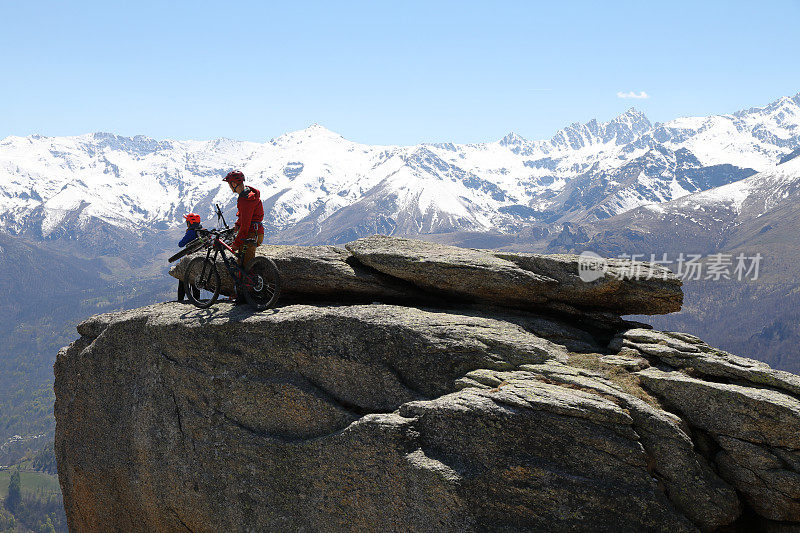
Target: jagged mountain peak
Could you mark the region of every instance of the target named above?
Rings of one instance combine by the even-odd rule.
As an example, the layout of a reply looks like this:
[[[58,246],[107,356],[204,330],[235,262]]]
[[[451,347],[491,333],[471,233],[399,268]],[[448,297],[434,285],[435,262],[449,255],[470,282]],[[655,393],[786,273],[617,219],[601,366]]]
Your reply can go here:
[[[94,139],[100,141],[111,139],[132,138],[110,132],[99,131],[90,134],[89,136]],[[138,137],[144,137],[143,135]]]
[[[346,140],[343,136],[325,127],[318,123],[314,123],[303,129],[285,133],[277,138],[273,139],[272,142],[287,143],[303,142],[304,140],[325,141],[335,140],[342,141]]]
[[[330,133],[335,135],[339,135],[321,124],[315,122],[311,124],[306,128],[303,131],[320,134]]]
[[[765,110],[773,110],[789,108],[795,108],[799,105],[796,100],[797,97],[793,98],[788,96],[783,96],[764,107]]]
[[[796,115],[800,116],[800,93],[792,97],[783,96],[761,107],[753,107],[735,112],[733,116],[740,118],[746,117],[750,115],[777,115],[788,112],[791,115]]]
[[[128,135],[122,135],[109,132],[98,131],[98,132],[91,133],[86,135],[87,138],[97,142],[122,141],[131,142],[129,141],[140,142],[170,142],[167,140],[161,140],[142,134],[138,134],[130,136]],[[34,138],[49,138],[47,137],[37,136]]]
[[[82,136],[86,144],[102,149],[107,148],[113,150],[132,153],[139,155],[155,152],[161,150],[169,150],[174,147],[175,141],[167,140],[159,140],[143,135],[127,136],[104,132],[96,132]]]
[[[633,107],[608,122],[601,123],[597,119],[593,119],[583,124],[575,122],[556,133],[550,141],[557,149],[570,149],[577,150],[591,145],[612,143],[616,145],[626,144],[632,142],[648,131],[652,129],[652,125],[647,117],[640,111]]]
[[[498,142],[502,146],[519,146],[524,144],[528,142],[527,140],[515,132],[511,131],[504,137]]]
[[[642,122],[646,123],[650,126],[650,121],[644,113],[635,107],[631,107],[610,121],[608,123],[617,122]]]
[[[318,123],[313,123],[304,129],[294,133],[302,133],[309,136],[322,137],[343,138],[340,134],[333,131]]]

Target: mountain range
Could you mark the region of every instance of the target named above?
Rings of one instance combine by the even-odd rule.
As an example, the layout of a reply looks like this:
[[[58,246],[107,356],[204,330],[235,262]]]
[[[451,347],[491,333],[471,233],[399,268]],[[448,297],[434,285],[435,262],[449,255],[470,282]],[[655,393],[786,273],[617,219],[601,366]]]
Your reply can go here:
[[[648,319],[654,326],[666,329],[685,330],[712,339],[728,351],[749,355],[790,371],[800,371],[800,261],[800,151],[795,150],[780,160],[778,165],[742,180],[663,203],[646,205],[594,223],[570,225],[548,244],[549,251],[589,249],[602,255],[641,254],[647,259],[652,254],[674,260],[682,253],[702,255],[706,262],[719,253],[730,261],[739,256],[747,258],[761,257],[757,276],[742,280],[737,277],[714,279],[688,277],[684,282],[685,301],[682,312]]]
[[[800,93],[759,107],[719,116],[683,118],[654,124],[634,108],[608,122],[572,123],[548,140],[529,141],[512,132],[499,141],[479,144],[440,143],[411,146],[373,146],[352,142],[318,125],[261,143],[220,139],[209,141],[175,141],[97,133],[73,137],[8,137],[0,141],[0,226],[8,233],[38,240],[86,240],[96,243],[118,240],[128,232],[146,234],[181,225],[184,212],[195,211],[210,221],[213,202],[232,209],[234,199],[220,179],[229,170],[240,167],[265,200],[265,220],[271,239],[297,243],[335,243],[374,233],[417,235],[462,232],[545,235],[567,223],[592,224],[646,205],[656,205],[741,180],[759,172],[769,171],[800,146]]]

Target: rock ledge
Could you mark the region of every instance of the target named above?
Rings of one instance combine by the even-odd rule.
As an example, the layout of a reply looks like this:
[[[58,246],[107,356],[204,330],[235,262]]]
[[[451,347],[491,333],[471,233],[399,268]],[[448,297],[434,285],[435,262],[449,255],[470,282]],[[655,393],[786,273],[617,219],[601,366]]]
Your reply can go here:
[[[291,303],[260,314],[223,303],[205,311],[174,302],[93,317],[78,326],[80,338],[59,353],[55,367],[56,456],[68,519],[72,531],[387,531],[675,531],[795,530],[800,526],[800,398],[798,377],[711,347],[689,334],[653,331],[620,319],[621,309],[644,309],[650,290],[652,313],[680,305],[679,284],[670,280],[652,285],[609,279],[585,288],[571,271],[574,257],[522,256],[415,243],[375,237],[350,243],[347,247],[261,247],[285,270]],[[393,303],[358,303],[359,298]]]

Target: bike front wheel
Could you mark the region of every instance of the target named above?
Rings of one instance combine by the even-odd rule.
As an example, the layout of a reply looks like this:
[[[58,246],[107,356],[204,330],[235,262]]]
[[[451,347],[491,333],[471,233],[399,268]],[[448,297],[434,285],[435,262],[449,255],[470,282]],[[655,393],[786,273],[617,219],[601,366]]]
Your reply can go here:
[[[242,284],[243,294],[248,304],[259,310],[263,310],[273,307],[277,302],[280,295],[281,285],[280,273],[276,264],[270,259],[266,257],[260,256],[252,260]]]
[[[184,273],[184,286],[186,295],[191,303],[200,308],[207,308],[214,304],[219,295],[221,283],[219,273],[214,262],[205,257],[196,257],[189,262]]]

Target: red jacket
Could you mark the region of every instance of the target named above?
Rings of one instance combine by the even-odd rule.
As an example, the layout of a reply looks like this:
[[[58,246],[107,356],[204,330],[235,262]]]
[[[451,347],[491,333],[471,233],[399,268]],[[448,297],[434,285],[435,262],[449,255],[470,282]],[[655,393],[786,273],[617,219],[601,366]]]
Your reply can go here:
[[[262,222],[264,214],[263,205],[260,199],[260,192],[256,189],[252,187],[245,187],[238,197],[237,204],[238,209],[236,226],[238,226],[239,230],[233,244],[233,248],[240,248],[249,234],[253,232],[260,234],[264,233]]]

